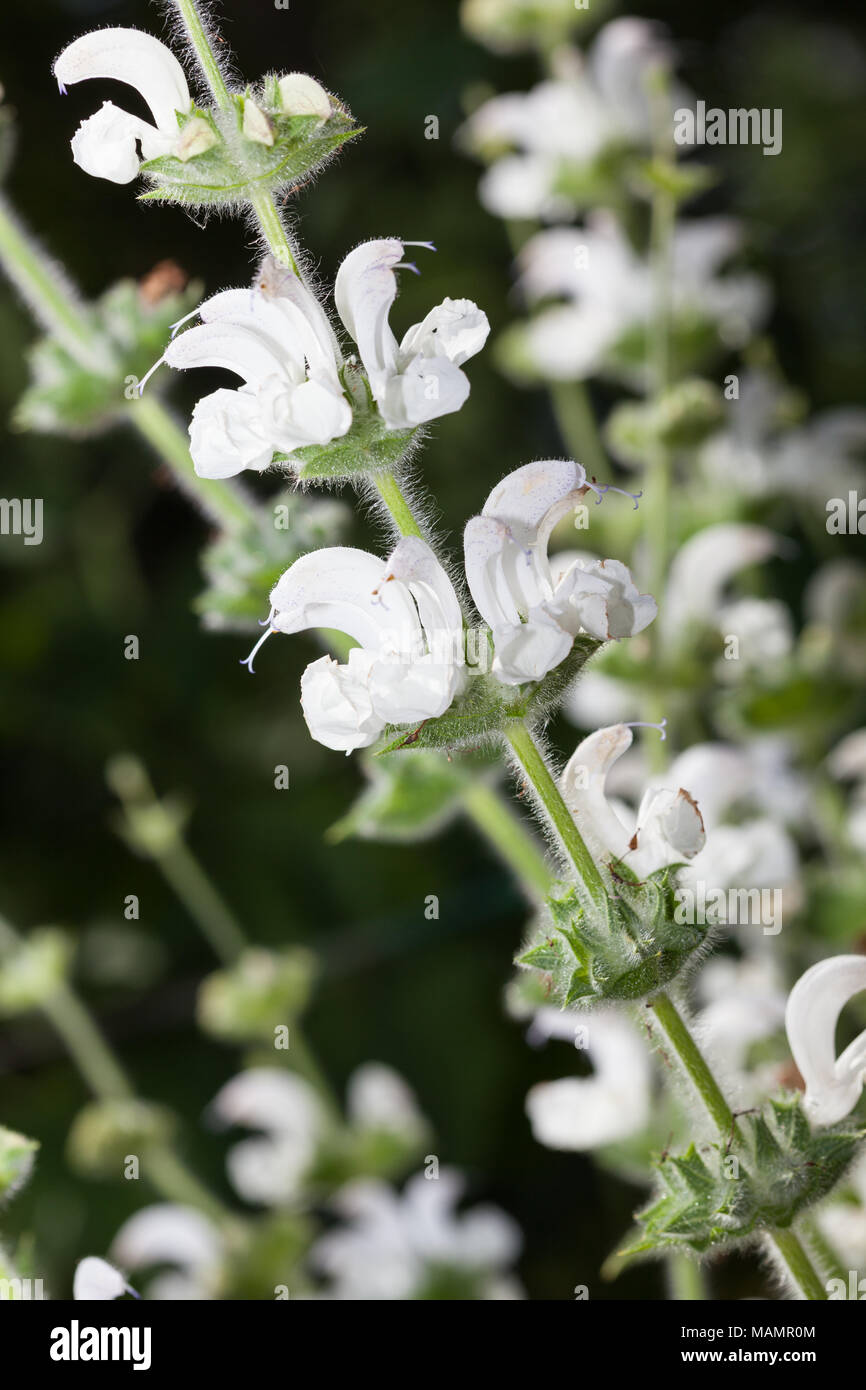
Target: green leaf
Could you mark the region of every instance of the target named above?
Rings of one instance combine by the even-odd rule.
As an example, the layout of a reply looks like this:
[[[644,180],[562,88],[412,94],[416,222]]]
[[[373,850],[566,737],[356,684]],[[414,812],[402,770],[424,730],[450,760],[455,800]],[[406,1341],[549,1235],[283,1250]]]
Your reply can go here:
[[[444,753],[434,750],[425,750],[412,758],[401,758],[395,754],[364,758],[364,767],[369,783],[351,810],[330,829],[327,837],[333,844],[349,837],[386,842],[413,842],[432,836],[461,810],[463,793],[469,780],[481,772],[480,759],[466,756],[448,759]]]

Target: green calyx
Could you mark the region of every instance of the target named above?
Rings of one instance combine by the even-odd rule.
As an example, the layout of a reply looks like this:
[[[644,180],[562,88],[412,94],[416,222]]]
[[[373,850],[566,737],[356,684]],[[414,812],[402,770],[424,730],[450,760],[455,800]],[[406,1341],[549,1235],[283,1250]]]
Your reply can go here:
[[[549,997],[564,1007],[604,1000],[636,1001],[655,993],[678,975],[706,937],[706,927],[675,923],[675,868],[663,868],[639,883],[624,866],[614,865],[610,868],[611,886],[601,907],[588,899],[582,885],[564,887],[546,900],[550,916],[543,935],[518,958],[518,964],[543,971],[550,979]]]
[[[142,163],[141,172],[152,186],[139,197],[144,201],[174,202],[190,207],[210,207],[250,199],[253,194],[286,192],[304,183],[349,140],[362,132],[342,106],[332,103],[331,114],[325,121],[315,115],[290,115],[283,113],[275,78],[266,80],[261,94],[234,94],[226,110],[193,108],[178,118],[181,154],[164,155]]]
[[[812,1132],[798,1096],[791,1095],[767,1102],[759,1112],[739,1115],[728,1140],[691,1146],[681,1155],[663,1155],[654,1165],[660,1188],[651,1203],[638,1214],[640,1228],[621,1255],[627,1257],[675,1247],[701,1254],[720,1244],[747,1238],[762,1230],[787,1229],[808,1207],[823,1198],[843,1176],[865,1134],[848,1123]]]

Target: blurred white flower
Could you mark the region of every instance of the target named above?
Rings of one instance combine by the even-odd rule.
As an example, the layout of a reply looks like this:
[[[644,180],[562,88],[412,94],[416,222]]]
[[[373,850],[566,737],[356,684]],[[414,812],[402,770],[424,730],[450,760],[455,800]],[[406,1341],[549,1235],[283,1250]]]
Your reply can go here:
[[[314,1088],[299,1075],[273,1068],[261,1067],[242,1072],[223,1087],[212,1102],[211,1111],[222,1124],[242,1126],[262,1132],[258,1137],[247,1139],[233,1146],[227,1156],[227,1168],[233,1187],[249,1203],[271,1206],[285,1205],[298,1197],[328,1126],[327,1114]]]
[[[647,79],[650,72],[668,59],[668,50],[659,37],[657,25],[626,17],[605,26],[589,49],[585,62],[575,49],[559,50],[556,74],[525,93],[513,92],[494,96],[474,111],[460,134],[469,148],[483,158],[492,160],[479,185],[480,202],[492,214],[504,218],[557,220],[571,216],[577,206],[568,181],[578,181],[605,151],[615,145],[649,146],[652,127]]]
[[[600,489],[587,481],[584,469],[572,461],[546,460],[528,464],[510,473],[491,491],[481,515],[470,520],[464,532],[466,577],[475,605],[491,630],[495,651],[492,673],[506,684],[515,685],[541,678],[567,657],[580,630],[603,640],[630,636],[643,630],[657,614],[655,599],[639,593],[626,566],[614,560],[558,564],[547,555],[548,540],[556,524],[581,501],[588,488]]]
[[[720,523],[703,528],[688,539],[678,550],[671,564],[662,621],[667,633],[682,633],[690,622],[717,625],[726,585],[737,572],[766,560],[780,549],[780,538],[765,528],[754,525],[737,523]]]
[[[816,1125],[832,1125],[849,1114],[859,1099],[866,1076],[866,1029],[840,1055],[836,1054],[836,1029],[842,1009],[856,995],[866,990],[866,956],[844,955],[823,959],[804,973],[791,991],[786,1008],[786,1027],[792,1054],[806,1086],[805,1110]]]
[[[574,1151],[589,1150],[624,1139],[645,1129],[650,1117],[652,1068],[648,1051],[631,1022],[616,1010],[600,1008],[586,1014],[550,1009],[539,1010],[533,1018],[533,1032],[547,1032],[549,1036],[572,1038],[578,1025],[586,1032],[586,1046],[594,1073],[586,1078],[572,1076],[535,1085],[527,1095],[526,1108],[535,1139],[549,1148]]]
[[[358,1067],[348,1079],[346,1094],[346,1109],[348,1118],[353,1125],[362,1130],[391,1133],[409,1146],[420,1139],[427,1132],[427,1124],[417,1105],[414,1093],[402,1077],[390,1067],[380,1063],[368,1062]]]
[[[160,1266],[170,1266],[150,1280],[147,1286],[147,1298],[159,1301],[214,1299],[218,1290],[224,1250],[223,1238],[216,1225],[196,1209],[171,1203],[159,1203],[142,1209],[125,1222],[114,1239],[110,1254],[129,1270],[143,1270]]]
[[[300,557],[284,574],[271,592],[269,628],[246,660],[249,667],[263,642],[273,633],[294,633],[323,626],[344,632],[358,643],[343,664],[326,655],[307,666],[300,684],[304,716],[313,737],[327,747],[347,753],[373,743],[388,723],[402,724],[437,716],[447,709],[465,681],[461,607],[450,580],[428,545],[417,537],[403,537],[386,562],[365,551],[345,547],[323,548]]]
[[[858,1270],[866,1269],[866,1153],[855,1162],[841,1186],[852,1193],[856,1200],[851,1200],[847,1192],[837,1190],[832,1200],[821,1205],[816,1214],[818,1225],[836,1253],[840,1256],[844,1266]]]
[[[580,743],[563,770],[560,781],[563,796],[586,843],[597,860],[620,860],[641,879],[667,865],[680,864],[698,854],[706,841],[700,808],[685,788],[649,788],[644,795],[634,824],[627,826],[606,794],[606,777],[610,768],[633,743],[632,729],[625,725],[614,725],[594,732]]]
[[[552,380],[579,380],[607,367],[616,345],[636,329],[645,330],[653,312],[654,295],[651,265],[635,253],[612,216],[598,212],[588,217],[586,227],[542,231],[527,242],[518,259],[521,287],[530,304],[556,296],[567,302],[543,308],[527,322],[522,333],[523,348],[538,373]],[[768,297],[764,283],[755,275],[739,272],[722,274],[724,264],[740,246],[741,234],[736,222],[723,218],[709,218],[678,224],[672,246],[672,315],[703,319],[714,325],[723,346],[742,345],[767,313]],[[632,370],[636,385],[642,383],[642,367]]]
[[[703,1005],[696,1018],[698,1032],[714,1062],[724,1068],[725,1074],[739,1085],[741,1093],[748,1087],[750,1100],[771,1090],[776,1080],[775,1070],[749,1079],[746,1066],[748,1053],[753,1044],[774,1035],[782,1029],[785,1019],[786,993],[775,961],[765,953],[748,953],[741,960],[719,957],[707,962],[697,976],[696,992]]]
[[[503,1276],[520,1251],[521,1239],[516,1223],[497,1208],[483,1205],[461,1214],[455,1209],[465,1185],[457,1171],[444,1168],[435,1179],[419,1174],[409,1180],[401,1194],[382,1182],[364,1179],[351,1182],[338,1193],[333,1203],[343,1222],[318,1240],[311,1251],[310,1266],[331,1280],[324,1296],[338,1300],[391,1301],[423,1298],[428,1290],[452,1279],[469,1298],[492,1299],[521,1297],[518,1286]]]
[[[140,165],[139,144],[145,161],[168,153],[186,159],[215,143],[216,138],[204,121],[193,122],[180,131],[177,116],[190,113],[192,102],[184,71],[170,50],[152,35],[130,28],[103,28],[78,38],[61,53],[53,67],[61,92],[80,81],[93,78],[110,78],[136,88],[152,112],[154,125],[105,101],[99,111],[80,125],[72,141],[73,159],[86,173],[118,183],[129,183],[137,177]]]
[[[781,662],[791,655],[794,645],[793,621],[787,605],[780,600],[746,597],[724,604],[716,614],[715,623],[727,647],[732,638],[736,640],[735,659],[720,658],[714,668],[718,678],[728,683],[741,680],[750,673],[763,671],[769,665]]]
[[[853,785],[848,806],[847,834],[852,846],[862,852],[866,852],[866,728],[854,731],[837,744],[828,757],[827,765],[831,775],[840,781],[851,781]]]

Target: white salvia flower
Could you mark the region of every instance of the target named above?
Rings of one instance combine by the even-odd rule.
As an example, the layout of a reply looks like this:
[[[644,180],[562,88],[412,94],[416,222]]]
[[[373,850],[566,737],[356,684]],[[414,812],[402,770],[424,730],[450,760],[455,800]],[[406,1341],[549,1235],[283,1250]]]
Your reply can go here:
[[[152,35],[135,29],[107,27],[78,38],[61,53],[53,67],[61,92],[80,81],[93,78],[113,79],[137,88],[153,113],[153,125],[105,101],[98,113],[82,123],[72,141],[73,160],[87,173],[117,183],[129,183],[137,177],[140,165],[138,145],[145,161],[170,153],[186,159],[215,143],[213,134],[206,122],[190,122],[194,129],[180,132],[177,116],[189,113],[192,102],[184,71],[170,50]]]
[[[490,330],[486,315],[471,301],[446,299],[411,329],[398,344],[387,320],[398,290],[394,269],[403,263],[404,246],[414,244],[391,238],[365,242],[345,257],[335,281],[335,301],[341,319],[357,345],[369,379],[372,394],[388,429],[407,429],[460,409],[469,394],[469,382],[459,367],[482,348]]]
[[[677,552],[671,565],[662,621],[668,632],[682,631],[689,622],[716,623],[725,587],[734,574],[777,553],[780,547],[780,537],[760,526],[736,523],[721,523],[703,528],[690,538]]]
[[[464,1186],[462,1178],[455,1170],[443,1169],[436,1178],[427,1179],[422,1173],[410,1179],[401,1195],[382,1182],[360,1178],[338,1192],[334,1205],[346,1222],[318,1240],[311,1251],[311,1264],[333,1281],[326,1296],[341,1300],[405,1300],[423,1297],[430,1281],[448,1270],[472,1282],[480,1298],[512,1298],[521,1296],[513,1284],[504,1284],[498,1276],[514,1261],[521,1245],[520,1233],[511,1218],[492,1206],[478,1206],[466,1213],[457,1214],[456,1207]]]
[[[507,93],[495,96],[475,110],[463,130],[467,144],[480,155],[499,154],[504,147],[514,152],[495,159],[484,175],[479,186],[480,203],[490,212],[501,217],[552,220],[568,217],[576,210],[574,200],[558,188],[561,175],[573,167],[588,166],[612,143],[649,144],[652,135],[646,75],[666,56],[652,25],[632,18],[606,25],[590,49],[585,63],[575,50],[560,50],[557,74],[526,93]]]
[[[120,1272],[101,1257],[90,1256],[79,1261],[76,1267],[73,1283],[73,1300],[80,1301],[115,1300],[127,1292],[133,1292]]]
[[[786,1027],[792,1054],[806,1086],[804,1105],[811,1120],[817,1125],[832,1125],[850,1113],[859,1099],[866,1076],[866,1029],[840,1055],[836,1055],[836,1027],[843,1007],[856,995],[866,990],[866,956],[844,955],[826,959],[809,968],[791,990],[786,1009]]]
[[[465,682],[461,609],[454,588],[429,546],[417,537],[402,538],[386,562],[365,551],[343,547],[325,548],[304,555],[287,570],[271,593],[270,628],[247,659],[248,665],[270,632],[292,633],[322,627],[340,630],[360,644],[350,651],[346,664],[325,656],[306,667],[301,683],[302,708],[312,736],[327,747],[347,753],[372,744],[387,724],[403,724],[438,716],[447,709]]]
[[[627,827],[607,798],[605,784],[608,770],[633,743],[632,729],[624,724],[598,730],[583,740],[567,763],[560,780],[562,793],[579,829],[595,857],[602,860],[622,860],[641,879],[663,867],[693,859],[704,846],[705,832],[700,809],[685,789],[651,788],[644,795],[633,827]]]
[[[861,1270],[866,1267],[866,1154],[856,1161],[841,1186],[852,1191],[856,1201],[850,1199],[844,1190],[834,1193],[835,1200],[823,1205],[816,1214],[817,1221],[824,1234],[847,1268]]]
[[[291,270],[267,264],[255,288],[223,290],[203,303],[197,312],[202,322],[173,338],[161,360],[174,368],[221,367],[242,378],[244,385],[234,390],[220,389],[198,401],[190,425],[191,454],[197,474],[211,478],[227,478],[246,468],[259,471],[268,467],[276,450],[289,454],[302,446],[323,445],[345,434],[352,424],[352,411],[340,381],[332,329],[322,307]]]
[[[765,668],[768,663],[781,662],[792,653],[794,642],[793,622],[787,605],[780,600],[745,597],[723,605],[715,616],[715,624],[726,643],[735,638],[737,642],[737,660],[719,659],[714,669],[719,678],[731,683],[758,669]]]
[[[534,1086],[527,1095],[526,1109],[535,1139],[549,1148],[581,1152],[621,1140],[641,1131],[649,1122],[652,1069],[647,1051],[631,1023],[614,1010],[599,1009],[587,1014],[544,1008],[533,1017],[533,1033],[573,1039],[578,1020],[587,1033],[586,1047],[594,1069],[590,1078],[568,1077]]]
[[[217,1227],[198,1210],[173,1203],[158,1203],[142,1209],[125,1222],[112,1242],[111,1255],[129,1269],[146,1269],[152,1266],[167,1265],[173,1268],[152,1279],[147,1287],[148,1298],[160,1301],[191,1300],[207,1300],[214,1297],[219,1284],[220,1268],[224,1253],[222,1236]]]
[[[283,113],[287,115],[308,116],[316,116],[320,122],[326,121],[332,114],[331,98],[322,86],[308,74],[294,72],[279,78],[278,85]]]
[[[653,284],[650,263],[636,255],[614,218],[599,212],[589,216],[585,227],[543,231],[528,241],[520,252],[521,286],[530,303],[560,295],[568,302],[543,309],[524,327],[525,348],[538,372],[552,379],[579,380],[603,368],[618,342],[637,328],[647,328],[653,312]],[[767,313],[768,297],[764,283],[755,275],[740,273],[721,274],[722,266],[740,244],[738,225],[729,219],[706,218],[678,225],[672,249],[673,315],[697,315],[715,325],[720,340],[726,347],[745,342]],[[640,369],[635,369],[635,385],[642,384]]]
[[[264,1205],[282,1205],[296,1197],[313,1162],[322,1136],[327,1126],[327,1115],[314,1087],[295,1074],[262,1067],[245,1071],[226,1084],[213,1101],[211,1109],[221,1124],[239,1125],[262,1131],[261,1136],[243,1141],[232,1148],[227,1157],[227,1169],[234,1187],[246,1201]]]
[[[554,526],[579,503],[588,488],[604,491],[586,480],[585,470],[573,461],[545,460],[525,465],[509,474],[489,495],[481,515],[468,521],[464,536],[466,576],[476,607],[491,630],[495,649],[492,671],[503,683],[515,685],[539,679],[565,659],[581,629],[602,640],[634,635],[650,623],[658,612],[652,596],[639,594],[626,567],[614,559],[557,565],[546,552]]]

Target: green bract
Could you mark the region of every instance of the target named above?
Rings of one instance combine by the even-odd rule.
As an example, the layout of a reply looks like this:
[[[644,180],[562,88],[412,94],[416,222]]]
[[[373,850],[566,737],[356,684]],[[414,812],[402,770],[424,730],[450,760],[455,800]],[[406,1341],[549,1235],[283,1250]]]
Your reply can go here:
[[[706,927],[675,923],[675,868],[660,869],[638,884],[626,868],[611,870],[616,879],[602,907],[589,902],[582,887],[568,887],[548,899],[552,927],[517,960],[519,964],[539,969],[551,977],[550,1000],[565,1006],[607,999],[633,1001],[652,995],[677,975],[706,938]]]
[[[313,175],[345,142],[362,132],[345,110],[332,104],[332,115],[324,121],[314,115],[286,115],[282,112],[275,78],[267,78],[262,96],[234,94],[228,111],[196,109],[177,117],[181,131],[194,121],[203,122],[211,130],[214,143],[186,160],[168,154],[142,163],[141,172],[153,186],[140,196],[141,200],[180,203],[189,207],[209,207],[249,198],[253,193],[271,194],[292,189]],[[245,107],[252,102],[257,113],[258,139],[247,138],[252,125],[245,118]]]

